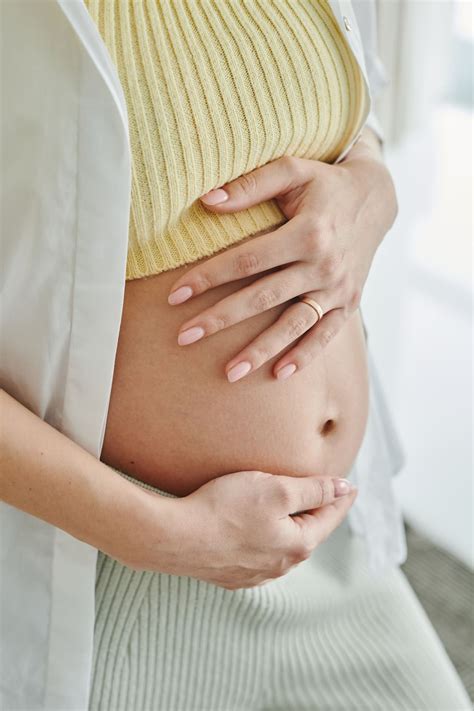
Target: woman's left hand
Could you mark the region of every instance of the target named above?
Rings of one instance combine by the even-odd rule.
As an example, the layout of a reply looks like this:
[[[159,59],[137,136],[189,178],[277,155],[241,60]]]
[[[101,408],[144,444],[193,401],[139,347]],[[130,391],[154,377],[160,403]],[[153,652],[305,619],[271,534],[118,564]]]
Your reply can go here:
[[[178,339],[180,345],[191,343],[275,306],[307,294],[321,306],[324,314],[320,321],[314,309],[298,300],[292,302],[274,323],[251,342],[225,366],[227,377],[232,382],[257,369],[294,341],[300,339],[273,367],[274,376],[283,378],[304,367],[331,341],[360,303],[362,291],[375,253],[384,236],[395,220],[398,208],[394,184],[383,160],[378,138],[366,127],[342,163],[330,164],[315,160],[283,156],[224,185],[225,189],[210,190],[201,200],[217,214],[235,212],[274,198],[288,221],[278,228],[213,257],[191,269],[174,284],[169,297],[169,304],[181,303],[216,286],[275,268],[279,268],[226,297],[182,325]],[[193,329],[188,339],[181,337],[187,329]],[[218,198],[226,198],[224,202],[213,202]]]

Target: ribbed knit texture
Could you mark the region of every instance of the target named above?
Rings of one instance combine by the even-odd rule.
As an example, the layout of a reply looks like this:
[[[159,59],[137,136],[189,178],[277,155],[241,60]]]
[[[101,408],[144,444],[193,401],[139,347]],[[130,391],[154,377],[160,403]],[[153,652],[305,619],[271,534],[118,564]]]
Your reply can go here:
[[[206,209],[198,199],[206,192],[285,154],[333,162],[359,129],[367,98],[362,74],[326,0],[84,0],[118,70],[128,108],[132,157],[132,185],[127,280],[165,271],[209,255],[260,230],[284,223],[285,217],[273,199],[239,212],[220,216]]]
[[[377,578],[368,574],[362,538],[351,536],[346,520],[310,557],[282,577],[255,588],[228,590],[191,577],[133,570],[98,552],[96,587],[96,615],[90,711],[287,711],[307,709],[313,711],[468,711],[472,705],[440,641],[402,571],[396,566]],[[167,496],[171,494],[121,474],[141,486]]]

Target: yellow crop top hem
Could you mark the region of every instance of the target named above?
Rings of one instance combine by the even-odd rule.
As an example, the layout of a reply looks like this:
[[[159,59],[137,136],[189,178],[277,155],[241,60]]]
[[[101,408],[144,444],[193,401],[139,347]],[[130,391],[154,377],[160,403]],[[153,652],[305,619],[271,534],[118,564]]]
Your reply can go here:
[[[176,230],[171,229],[158,241],[153,239],[145,241],[140,247],[129,250],[127,262],[127,279],[140,278],[172,269],[212,255],[220,250],[265,228],[281,224],[285,219],[276,202],[268,201],[249,209],[225,215],[217,215],[209,211],[199,201],[192,206],[193,216],[189,215]]]
[[[216,215],[198,200],[208,191],[286,154],[333,162],[359,129],[368,99],[361,70],[326,0],[121,0],[84,0],[117,68],[127,104],[132,156],[132,188],[126,280],[153,275],[209,256],[261,230],[281,224],[285,218],[274,199],[227,215]]]

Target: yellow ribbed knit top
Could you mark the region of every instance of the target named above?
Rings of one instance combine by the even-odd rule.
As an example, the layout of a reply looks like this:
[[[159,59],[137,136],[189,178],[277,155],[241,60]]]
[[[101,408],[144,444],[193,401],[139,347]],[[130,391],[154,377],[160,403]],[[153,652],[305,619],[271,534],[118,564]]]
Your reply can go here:
[[[262,229],[282,224],[286,219],[273,199],[247,209],[220,216],[207,209],[198,199],[202,194],[285,154],[333,162],[360,127],[367,99],[362,73],[334,17],[327,0],[84,0],[118,71],[128,109],[132,163],[131,209],[126,279],[134,279],[162,272],[210,255]]]

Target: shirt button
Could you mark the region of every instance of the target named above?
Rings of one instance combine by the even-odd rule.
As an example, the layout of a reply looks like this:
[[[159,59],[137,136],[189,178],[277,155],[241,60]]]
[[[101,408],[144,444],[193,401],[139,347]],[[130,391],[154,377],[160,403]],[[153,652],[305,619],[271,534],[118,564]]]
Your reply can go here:
[[[345,27],[347,31],[351,31],[352,28],[351,27],[349,20],[347,16],[343,16],[343,19]]]

